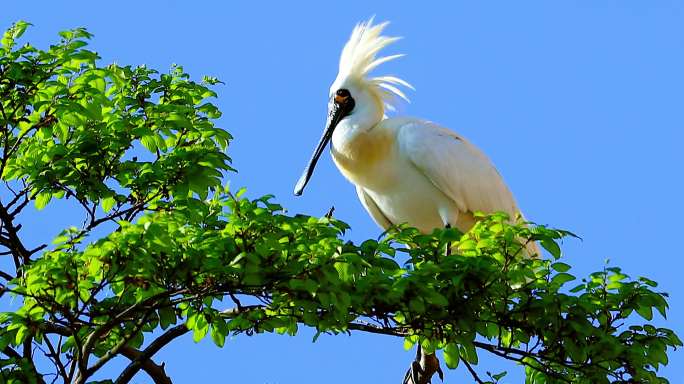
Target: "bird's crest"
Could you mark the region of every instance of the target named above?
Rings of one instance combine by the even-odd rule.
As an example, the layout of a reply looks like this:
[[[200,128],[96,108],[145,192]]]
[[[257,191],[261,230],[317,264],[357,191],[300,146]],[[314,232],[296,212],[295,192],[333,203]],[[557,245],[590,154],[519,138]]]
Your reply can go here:
[[[378,52],[385,47],[402,38],[399,37],[391,37],[380,35],[389,22],[373,25],[373,17],[369,21],[357,24],[343,49],[340,59],[338,76],[335,82],[351,79],[363,82],[373,87],[390,109],[392,100],[397,96],[407,101],[407,97],[397,86],[402,86],[413,89],[409,83],[394,76],[384,76],[370,77],[369,73],[381,64],[405,56],[401,54],[377,57]]]

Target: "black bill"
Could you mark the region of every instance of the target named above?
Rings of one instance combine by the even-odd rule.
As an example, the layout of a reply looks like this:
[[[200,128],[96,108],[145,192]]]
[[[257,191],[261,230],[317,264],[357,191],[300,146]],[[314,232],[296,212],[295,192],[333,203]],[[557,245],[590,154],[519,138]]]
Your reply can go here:
[[[317,146],[308,164],[299,179],[294,189],[294,193],[296,196],[300,196],[311,177],[315,167],[324,149],[330,140],[335,128],[341,120],[350,113],[354,106],[354,100],[349,96],[341,100],[338,97],[331,100],[327,122],[327,126],[321,137]]]

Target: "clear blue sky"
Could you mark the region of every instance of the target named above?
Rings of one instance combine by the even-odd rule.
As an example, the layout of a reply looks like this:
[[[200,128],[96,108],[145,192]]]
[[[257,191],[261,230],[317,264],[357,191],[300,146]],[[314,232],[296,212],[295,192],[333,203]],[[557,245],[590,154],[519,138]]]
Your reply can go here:
[[[671,294],[669,320],[656,323],[674,328],[684,337],[683,245],[684,181],[684,2],[676,1],[456,2],[343,1],[339,2],[219,2],[196,1],[37,2],[4,0],[0,17],[2,29],[18,18],[34,23],[25,38],[42,47],[55,40],[57,31],[83,25],[96,35],[92,46],[107,63],[144,64],[164,71],[173,63],[181,64],[198,80],[204,74],[217,76],[227,83],[217,89],[224,116],[219,123],[236,136],[230,152],[240,173],[230,177],[233,186],[247,186],[251,196],[273,193],[292,213],[323,214],[334,204],[337,216],[352,225],[351,239],[375,238],[380,233],[358,202],[353,187],[337,171],[326,154],[303,197],[296,198],[290,193],[323,128],[328,88],[336,74],[338,55],[354,24],[375,14],[377,20],[391,20],[388,33],[406,37],[387,51],[408,55],[379,69],[378,73],[394,73],[414,84],[416,90],[399,113],[428,118],[465,135],[493,159],[529,219],[574,231],[585,239],[566,243],[567,260],[580,276],[602,268],[606,258],[632,276],[647,276],[661,282],[660,288]],[[177,382],[290,383],[399,383],[413,353],[403,351],[401,340],[360,334],[324,337],[312,345],[310,331],[293,338],[268,335],[235,338],[218,350],[209,340],[195,346],[188,335],[156,357],[167,362],[167,371]],[[47,216],[25,218],[25,228],[38,224],[42,232],[24,233],[34,241],[45,241],[67,225],[79,225],[81,218],[66,216],[64,210],[55,208],[44,211]],[[684,353],[680,350],[670,355],[670,366],[662,371],[673,383],[684,383]],[[520,368],[502,364],[482,354],[479,370],[510,369],[505,383],[522,383]],[[447,371],[447,383],[472,382],[464,371]],[[149,383],[145,376],[139,375],[136,382]]]

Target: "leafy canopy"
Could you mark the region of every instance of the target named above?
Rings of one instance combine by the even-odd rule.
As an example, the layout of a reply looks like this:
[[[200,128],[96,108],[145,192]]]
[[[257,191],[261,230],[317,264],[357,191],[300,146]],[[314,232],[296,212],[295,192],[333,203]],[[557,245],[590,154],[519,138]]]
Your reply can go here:
[[[2,381],[43,383],[50,379],[84,384],[115,357],[124,355],[131,363],[109,382],[128,383],[141,369],[157,383],[171,382],[152,356],[171,341],[188,332],[196,342],[208,336],[221,348],[228,335],[273,332],[294,335],[300,326],[313,327],[320,333],[371,332],[404,338],[407,349],[417,343],[429,352],[440,349],[449,368],[465,367],[478,382],[499,382],[505,371],[482,380],[474,368],[481,352],[518,362],[526,368],[527,383],[667,383],[656,371],[668,362],[667,350],[683,344],[671,330],[650,325],[654,311],[665,317],[667,294],[655,291],[656,283],[646,278],[631,279],[618,268],[607,268],[578,281],[560,257],[559,241],[571,233],[509,220],[502,213],[480,217],[481,221],[467,234],[449,228],[425,235],[410,227],[398,227],[379,239],[356,244],[342,240],[347,224],[330,217],[290,216],[268,196],[252,200],[221,185],[226,172],[232,171],[226,151],[232,136],[214,124],[221,113],[211,102],[218,79],[205,77],[202,83],[193,82],[179,65],[163,74],[143,66],[98,65],[98,55],[86,49],[90,34],[82,28],[60,33],[62,39],[46,51],[16,43],[29,24],[19,21],[4,34],[0,51],[0,174],[4,183],[0,207],[2,257],[12,258],[13,268],[2,271],[2,295],[13,294],[22,305],[17,311],[0,313],[0,365]],[[18,225],[31,203],[39,210],[60,199],[79,207],[73,221],[82,224],[65,229],[51,244],[27,245],[20,232],[40,230]],[[521,249],[527,241],[537,241],[553,255],[551,259],[521,258]],[[42,373],[37,366],[53,368]],[[446,246],[454,250],[445,257]]]

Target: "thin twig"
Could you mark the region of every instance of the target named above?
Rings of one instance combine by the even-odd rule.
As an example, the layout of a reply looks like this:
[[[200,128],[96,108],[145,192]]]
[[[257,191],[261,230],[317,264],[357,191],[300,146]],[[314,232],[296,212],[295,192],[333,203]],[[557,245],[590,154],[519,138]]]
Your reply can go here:
[[[471,375],[478,384],[484,384],[484,380],[483,382],[479,377],[477,373],[472,367],[466,360],[462,359],[463,362],[466,367],[470,373]]]

